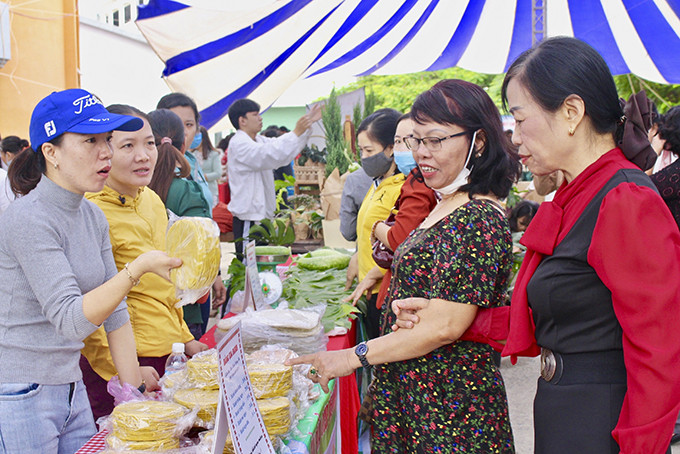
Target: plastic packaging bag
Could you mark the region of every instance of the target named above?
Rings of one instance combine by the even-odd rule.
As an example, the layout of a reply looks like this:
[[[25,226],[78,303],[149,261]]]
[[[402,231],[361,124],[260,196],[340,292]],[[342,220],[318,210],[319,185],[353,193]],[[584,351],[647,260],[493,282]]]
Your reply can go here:
[[[190,409],[195,409],[197,413],[196,419],[193,425],[209,429],[215,428],[214,427],[219,396],[219,389],[214,389],[189,388],[177,390],[174,394],[173,398],[175,402]]]
[[[217,350],[213,348],[196,354],[187,363],[187,370],[188,374],[187,379],[189,387],[217,390],[219,387],[219,379],[218,375],[219,371]]]
[[[107,384],[107,390],[110,395],[114,397],[114,405],[117,406],[122,403],[132,401],[146,400],[146,397],[135,387],[127,383],[121,384],[118,375],[112,377],[110,381]]]
[[[189,411],[186,407],[176,403],[148,400],[126,402],[116,406],[110,416],[101,422],[101,427],[108,430],[107,445],[113,450],[136,450],[157,451],[161,450],[180,449],[180,438],[187,430],[193,426],[197,411]]]
[[[166,235],[166,252],[172,257],[180,257],[184,263],[181,267],[171,270],[171,281],[176,285],[176,296],[181,300],[175,305],[178,307],[195,302],[209,291],[215,280],[220,268],[220,250],[219,229],[216,223],[209,218],[195,217],[183,217],[174,222],[169,228]]]
[[[238,322],[242,322],[242,339],[245,352],[250,353],[267,345],[277,344],[293,351],[300,355],[314,353],[321,350],[326,350],[327,338],[320,320],[326,306],[322,305],[317,307],[303,310],[299,309],[286,309],[282,308],[261,310],[256,311],[250,308],[244,312],[233,317],[223,319],[218,322],[214,337],[217,342]]]

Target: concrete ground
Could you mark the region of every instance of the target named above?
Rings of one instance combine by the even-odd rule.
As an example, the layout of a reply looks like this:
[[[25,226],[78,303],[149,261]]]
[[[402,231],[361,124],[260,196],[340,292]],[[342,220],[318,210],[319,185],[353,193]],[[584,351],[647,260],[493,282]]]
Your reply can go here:
[[[533,400],[540,368],[538,358],[519,358],[518,363],[512,366],[509,359],[503,358],[501,366],[501,370],[506,386],[510,410],[510,418],[515,440],[516,454],[533,454]],[[680,454],[680,444],[676,444],[672,449],[672,454]]]

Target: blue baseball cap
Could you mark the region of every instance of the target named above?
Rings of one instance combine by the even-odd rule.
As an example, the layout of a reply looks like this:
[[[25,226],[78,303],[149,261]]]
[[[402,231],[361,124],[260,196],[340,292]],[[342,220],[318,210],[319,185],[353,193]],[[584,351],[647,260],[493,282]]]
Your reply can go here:
[[[143,120],[132,116],[115,114],[108,112],[99,99],[88,91],[81,89],[68,89],[60,92],[54,92],[40,101],[33,110],[30,123],[30,139],[33,150],[37,150],[42,144],[59,136],[66,132],[85,134],[96,134],[115,130],[134,131],[143,128]]]

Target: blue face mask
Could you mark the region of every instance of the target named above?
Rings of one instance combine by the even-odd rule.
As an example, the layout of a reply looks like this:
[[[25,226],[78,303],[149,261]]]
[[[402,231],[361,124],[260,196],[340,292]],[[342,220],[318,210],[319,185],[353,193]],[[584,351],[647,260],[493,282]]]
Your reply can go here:
[[[198,147],[201,143],[202,139],[202,133],[200,132],[198,132],[194,137],[192,142],[190,146],[190,149],[194,149]]]
[[[416,163],[414,159],[411,151],[398,151],[394,150],[394,160],[400,172],[407,176],[410,173],[412,169],[416,167]]]

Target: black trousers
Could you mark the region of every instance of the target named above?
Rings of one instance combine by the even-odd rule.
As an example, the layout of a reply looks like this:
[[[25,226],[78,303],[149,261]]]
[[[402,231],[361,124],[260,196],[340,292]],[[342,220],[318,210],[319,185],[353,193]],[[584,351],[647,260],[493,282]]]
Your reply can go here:
[[[247,236],[250,229],[255,223],[254,221],[244,220],[240,219],[233,215],[233,231],[235,244],[236,254],[236,258],[243,262],[244,260],[244,239],[247,243]]]

